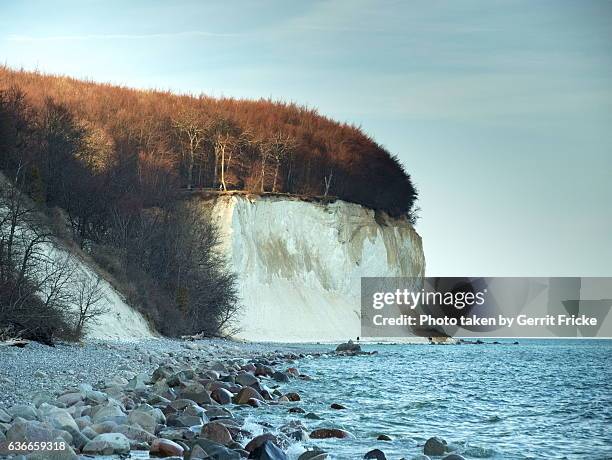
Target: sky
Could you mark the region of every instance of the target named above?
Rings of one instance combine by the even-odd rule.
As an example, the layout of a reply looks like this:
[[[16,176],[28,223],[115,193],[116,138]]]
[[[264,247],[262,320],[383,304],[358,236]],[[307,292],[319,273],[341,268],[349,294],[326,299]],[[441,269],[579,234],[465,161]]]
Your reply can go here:
[[[0,62],[15,68],[33,69],[137,87],[248,98],[269,97],[315,107],[324,115],[357,125],[401,160],[419,190],[420,219],[416,227],[424,242],[428,276],[612,276],[612,2],[600,0],[508,1],[483,0],[415,1],[181,1],[14,1],[0,0]]]

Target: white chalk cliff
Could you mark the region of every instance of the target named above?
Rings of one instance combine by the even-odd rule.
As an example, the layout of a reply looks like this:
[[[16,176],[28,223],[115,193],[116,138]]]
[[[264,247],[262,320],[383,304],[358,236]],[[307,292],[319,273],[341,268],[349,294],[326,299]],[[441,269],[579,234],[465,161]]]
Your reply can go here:
[[[365,276],[394,277],[423,276],[425,263],[420,237],[405,218],[396,219],[355,204],[339,201],[327,204],[277,197],[250,197],[242,195],[224,195],[202,204],[208,207],[212,206],[224,239],[224,247],[233,268],[239,276],[239,290],[243,306],[240,316],[238,337],[249,340],[286,342],[343,340],[360,335],[360,279]]]

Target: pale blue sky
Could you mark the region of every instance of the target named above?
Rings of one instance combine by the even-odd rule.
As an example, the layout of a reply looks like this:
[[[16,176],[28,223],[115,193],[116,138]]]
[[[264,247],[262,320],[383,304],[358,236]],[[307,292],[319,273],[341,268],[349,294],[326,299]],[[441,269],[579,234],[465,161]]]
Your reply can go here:
[[[252,98],[269,97],[306,104],[336,119],[357,124],[402,160],[420,191],[421,220],[416,227],[424,239],[428,275],[546,276],[557,275],[612,276],[612,1],[374,1],[356,0],[321,2],[251,1],[0,1],[0,60],[9,65],[141,87]]]

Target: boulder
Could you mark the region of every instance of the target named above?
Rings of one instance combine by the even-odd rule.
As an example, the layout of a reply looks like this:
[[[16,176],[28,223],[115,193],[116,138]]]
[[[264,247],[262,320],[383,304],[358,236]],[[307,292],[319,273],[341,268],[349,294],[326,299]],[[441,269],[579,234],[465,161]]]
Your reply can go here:
[[[290,392],[285,395],[289,400],[290,401],[296,402],[301,400],[301,398],[299,394],[295,392]]]
[[[20,417],[26,420],[36,420],[38,416],[37,415],[36,408],[32,405],[26,404],[24,405],[19,405],[13,406],[10,410],[10,412],[14,418]]]
[[[266,440],[257,448],[250,452],[249,459],[262,460],[287,460],[288,457],[286,455],[281,449],[270,440]]]
[[[157,422],[153,414],[148,412],[142,411],[136,409],[131,412],[130,413],[127,420],[129,425],[136,425],[146,431],[150,433],[155,433]]]
[[[385,434],[380,434],[377,438],[377,440],[384,441],[392,441],[392,438],[389,436]]]
[[[225,388],[217,388],[212,391],[211,396],[213,400],[220,404],[224,405],[232,403],[233,394]]]
[[[54,401],[56,401],[56,397],[47,391],[42,390],[44,391],[39,391],[35,393],[32,397],[32,401],[35,406],[35,407],[39,407],[42,403],[46,402],[47,403],[51,403]]]
[[[117,426],[115,431],[124,435],[129,439],[140,442],[150,443],[156,439],[155,435],[137,426],[125,425],[126,424]]]
[[[158,434],[159,437],[176,441],[192,440],[196,438],[196,433],[189,428],[171,428],[166,428],[160,431]]]
[[[208,419],[212,420],[223,419],[229,419],[233,418],[233,414],[227,409],[222,407],[206,406],[205,413]]]
[[[365,459],[380,460],[387,460],[387,458],[383,451],[379,449],[373,449],[365,454],[363,458]]]
[[[193,400],[180,398],[173,401],[168,405],[170,407],[177,410],[177,411],[181,411],[185,409],[186,407],[191,406],[197,406],[197,404]]]
[[[115,431],[118,425],[118,424],[112,421],[103,421],[105,422],[97,423],[91,426],[91,428],[99,434],[106,433],[110,433]]]
[[[245,450],[249,452],[253,452],[254,451],[261,446],[266,442],[271,442],[279,446],[279,439],[274,435],[270,433],[265,433],[255,437],[245,446]]]
[[[205,451],[208,456],[203,458],[209,459],[209,458],[217,460],[242,460],[241,454],[236,451],[232,450],[227,447],[204,438],[197,438],[194,443],[198,446]],[[195,449],[195,445],[192,449]]]
[[[189,459],[192,460],[201,460],[210,459],[210,458],[206,452],[198,445],[194,445],[190,452]]]
[[[200,433],[201,437],[205,438],[217,443],[225,445],[229,445],[233,440],[231,434],[225,426],[218,422],[210,422],[203,426]]]
[[[359,344],[355,344],[352,340],[349,340],[348,342],[337,345],[336,352],[349,353],[357,353],[361,352],[361,348]]]
[[[63,404],[67,407],[71,406],[83,400],[83,395],[79,392],[72,392],[61,395],[57,399],[57,401],[62,404]]]
[[[195,382],[187,385],[180,389],[179,394],[180,398],[187,399],[191,400],[198,404],[211,404],[212,402],[211,398],[205,387],[199,383]]]
[[[67,444],[65,444],[63,449],[51,450],[40,451],[36,451],[32,453],[27,456],[27,460],[78,460],[78,457],[72,448],[72,447]],[[62,438],[58,438],[55,442],[61,442],[64,440]]]
[[[7,443],[14,442],[54,442],[58,437],[62,437],[65,440],[71,442],[72,440],[70,434],[64,431],[56,429],[45,423],[18,418],[13,423],[6,433],[6,439]]]
[[[115,401],[110,401],[104,405],[97,406],[96,410],[92,415],[92,421],[95,423],[99,423],[107,421],[112,421],[118,424],[123,423],[127,421],[127,416],[119,404]]]
[[[464,460],[466,459],[462,456],[458,454],[453,454],[455,453],[451,454],[450,454],[442,458],[442,460]]]
[[[353,437],[350,433],[344,430],[335,428],[322,428],[318,429],[315,429],[310,435],[311,438],[316,439],[321,439],[334,438],[343,439]]]
[[[247,404],[250,399],[255,399],[260,401],[264,401],[264,399],[258,391],[253,388],[249,387],[243,387],[234,398],[234,403],[239,404]]]
[[[171,376],[167,377],[166,383],[171,387],[175,387],[181,385],[185,385],[191,380],[195,379],[195,372],[192,370],[184,370],[171,375]]]
[[[343,410],[347,409],[346,406],[343,405],[338,403],[332,403],[330,407],[331,407],[331,409],[339,410]]]
[[[76,431],[79,431],[79,427],[73,418],[67,410],[63,409],[44,403],[39,407],[40,420],[48,423],[55,428],[68,431],[69,428]]]
[[[281,383],[285,383],[289,382],[289,377],[286,373],[278,371],[277,371],[272,374],[272,378],[276,381]]]
[[[145,391],[147,388],[148,375],[144,374],[136,374],[133,378],[129,380],[127,385],[125,386],[125,390],[138,392]]]
[[[289,413],[297,413],[304,414],[305,412],[305,410],[303,408],[299,407],[293,407],[288,410]]]
[[[296,377],[298,377],[300,374],[298,369],[294,367],[289,367],[286,372],[290,375]]]
[[[189,415],[184,413],[180,413],[178,414],[174,414],[167,417],[167,425],[173,427],[184,427],[201,426],[203,422],[201,417],[193,415]]]
[[[442,456],[447,450],[447,443],[444,439],[437,437],[430,437],[425,443],[423,451],[425,455]]]
[[[243,373],[235,376],[235,382],[243,386],[251,386],[251,385],[259,383],[259,379],[252,374],[250,373]]]
[[[12,416],[10,415],[4,410],[0,408],[0,423],[10,423],[12,419]]]
[[[325,460],[329,459],[329,457],[328,453],[320,449],[315,447],[313,450],[309,450],[303,453],[299,456],[298,460]]]
[[[120,433],[105,433],[99,435],[95,438],[87,443],[82,450],[84,454],[99,455],[113,455],[128,454],[130,450],[130,443],[127,437]]]
[[[184,448],[176,442],[167,439],[159,438],[151,442],[150,454],[159,457],[170,457],[174,456],[179,457],[183,457],[184,452]]]

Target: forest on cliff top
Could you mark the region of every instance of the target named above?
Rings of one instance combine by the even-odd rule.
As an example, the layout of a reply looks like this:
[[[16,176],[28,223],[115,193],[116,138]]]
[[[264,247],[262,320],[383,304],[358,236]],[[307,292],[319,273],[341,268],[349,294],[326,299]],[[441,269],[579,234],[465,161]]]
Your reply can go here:
[[[336,122],[318,114],[316,110],[292,104],[267,100],[216,99],[202,95],[196,97],[152,90],[146,91],[0,67],[0,89],[3,95],[4,117],[9,116],[33,127],[55,123],[53,135],[69,137],[83,170],[73,181],[84,180],[93,187],[103,187],[105,197],[115,202],[138,202],[144,206],[153,205],[170,190],[209,188],[220,190],[244,190],[254,192],[275,192],[313,196],[329,195],[387,212],[395,216],[412,214],[417,194],[410,177],[396,158],[356,127]],[[46,184],[61,166],[61,159],[50,157],[47,151],[46,165],[33,172]],[[7,151],[7,129],[4,125],[0,145]],[[10,107],[10,97],[21,98],[22,108]],[[31,145],[32,155],[41,155],[39,146]]]

